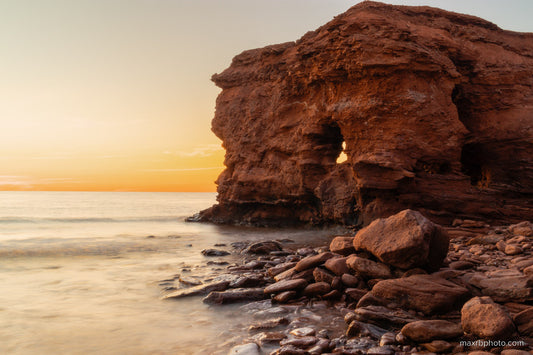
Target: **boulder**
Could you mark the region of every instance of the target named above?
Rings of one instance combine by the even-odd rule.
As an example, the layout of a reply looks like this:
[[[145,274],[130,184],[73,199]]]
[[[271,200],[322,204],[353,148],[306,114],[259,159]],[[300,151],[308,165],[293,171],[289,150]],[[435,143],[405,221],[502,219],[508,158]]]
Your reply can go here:
[[[377,219],[357,233],[354,239],[354,249],[368,251],[384,263],[403,269],[409,269],[419,267],[435,270],[440,267],[448,251],[449,239],[444,229],[430,221],[417,211],[406,210],[385,219]]]
[[[431,275],[414,275],[405,278],[384,280],[377,283],[370,292],[372,296],[395,303],[402,307],[416,310],[428,315],[445,312],[459,308],[466,299],[468,299],[470,292],[465,288],[442,278]]]
[[[475,297],[464,304],[461,310],[461,322],[464,332],[484,339],[503,340],[508,339],[515,331],[515,327],[513,322],[508,314],[501,306],[497,304],[489,297]]]
[[[401,333],[410,339],[416,342],[430,342],[434,340],[448,340],[457,338],[463,335],[463,330],[460,324],[459,324],[444,320],[419,320],[407,324],[401,329]]]

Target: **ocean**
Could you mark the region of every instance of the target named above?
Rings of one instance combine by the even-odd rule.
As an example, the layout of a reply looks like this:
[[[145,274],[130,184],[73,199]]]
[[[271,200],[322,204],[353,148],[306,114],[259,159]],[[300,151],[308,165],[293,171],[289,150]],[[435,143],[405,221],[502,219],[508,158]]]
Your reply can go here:
[[[295,246],[326,244],[333,232],[328,230],[246,228],[185,222],[185,218],[215,203],[216,195],[212,193],[66,192],[0,192],[0,354],[225,354],[230,346],[246,336],[246,327],[251,321],[238,306],[209,306],[202,303],[202,296],[171,300],[162,300],[165,290],[179,275],[200,279],[223,273],[223,267],[207,264],[210,259],[201,255],[201,250],[225,243],[222,248],[231,251],[231,242],[282,239],[292,239]],[[235,252],[222,259],[231,263],[240,263],[243,257]]]

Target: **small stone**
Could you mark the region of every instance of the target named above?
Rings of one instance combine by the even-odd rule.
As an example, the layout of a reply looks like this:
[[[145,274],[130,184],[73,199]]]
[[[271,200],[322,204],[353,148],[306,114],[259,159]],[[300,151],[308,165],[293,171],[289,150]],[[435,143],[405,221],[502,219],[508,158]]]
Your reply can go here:
[[[306,286],[302,292],[303,294],[304,295],[309,297],[321,295],[325,294],[331,291],[331,285],[325,282],[316,282],[318,283],[313,283]]]
[[[367,291],[369,290],[365,290],[358,288],[347,288],[344,292],[349,299],[354,302],[359,302],[360,299],[369,292]]]
[[[385,355],[391,355],[395,353],[393,349],[387,346],[380,346],[378,347],[373,347],[367,350],[369,351],[365,352],[368,354]]]
[[[387,279],[392,277],[391,271],[387,265],[353,255],[346,260],[346,264],[353,270],[354,270],[359,274],[364,277],[372,279]]]
[[[465,270],[470,269],[474,267],[474,264],[470,262],[466,261],[456,261],[451,263],[450,262],[449,266],[451,269],[458,270]]]
[[[532,223],[528,221],[524,221],[517,224],[512,225],[508,227],[508,230],[515,235],[521,235],[526,237],[530,237],[533,236],[533,223]]]
[[[341,276],[341,280],[343,284],[347,287],[355,287],[359,284],[360,280],[356,276],[349,274],[344,274]]]
[[[225,291],[214,291],[209,293],[203,300],[204,303],[213,304],[226,304],[242,302],[249,301],[254,301],[261,300],[265,298],[264,290],[261,288],[242,288],[238,289],[232,289]]]
[[[271,344],[275,344],[279,345],[279,342],[287,337],[284,333],[280,332],[263,332],[265,333],[261,333],[254,337],[258,342],[259,340],[260,345],[263,346]]]
[[[264,293],[267,294],[276,293],[280,293],[285,291],[298,290],[302,289],[306,287],[308,283],[305,279],[294,279],[292,280],[285,280],[277,282],[268,286],[264,289]]]
[[[329,284],[333,281],[334,277],[334,275],[328,271],[323,269],[320,267],[316,267],[313,272],[314,280],[317,282],[325,282]]]
[[[232,348],[230,350],[227,355],[260,355],[259,348],[257,344],[253,343],[246,343],[248,344],[239,345]]]
[[[291,334],[298,337],[310,336],[314,336],[316,332],[315,329],[314,329],[310,327],[303,327],[301,328],[297,328],[290,331],[290,335]]]
[[[380,327],[374,325],[361,322],[355,320],[350,323],[347,330],[346,335],[350,337],[353,336],[363,337],[368,336],[375,339],[380,339],[384,334],[388,332],[388,331]]]
[[[304,350],[297,347],[293,345],[285,345],[280,348],[276,351],[270,354],[281,355],[306,355],[307,351]]]
[[[272,241],[267,241],[263,242],[260,242],[254,243],[250,245],[243,251],[244,253],[253,254],[268,254],[273,251],[280,251],[282,250],[282,246],[278,242]]]
[[[200,285],[185,289],[181,289],[170,293],[164,296],[163,295],[163,299],[173,299],[207,294],[213,291],[222,291],[226,290],[230,282],[228,281],[214,281],[212,282]]]
[[[299,272],[293,267],[281,272],[274,276],[274,280],[277,282],[290,279],[294,277]]]
[[[379,345],[382,346],[388,345],[392,345],[397,343],[396,338],[396,334],[391,332],[390,332],[383,334],[380,340]]]
[[[520,254],[524,251],[518,246],[513,244],[508,244],[505,248],[504,253],[508,255],[515,255]]]
[[[330,250],[331,252],[343,255],[349,255],[354,253],[355,252],[355,248],[353,246],[353,241],[354,237],[338,236],[333,239],[330,244]]]
[[[279,318],[271,319],[263,322],[250,325],[248,329],[249,331],[253,331],[269,329],[275,328],[281,325],[287,325],[289,322],[288,318],[280,317]]]
[[[407,324],[401,329],[401,333],[410,339],[416,342],[430,342],[434,340],[444,340],[453,339],[463,335],[463,331],[461,325],[445,320],[423,320],[412,322]]]
[[[322,298],[323,299],[331,300],[340,298],[342,297],[342,293],[338,290],[333,290],[323,295]]]
[[[506,349],[508,350],[503,350],[501,353],[501,355],[531,355],[532,353],[527,351],[515,349]]]
[[[526,267],[523,271],[523,273],[527,276],[533,276],[533,266],[528,266],[530,267]]]
[[[297,271],[302,271],[311,268],[313,268],[322,264],[327,260],[333,257],[334,255],[333,253],[329,252],[324,252],[319,254],[306,257],[298,262],[295,267],[296,272]]]
[[[496,245],[497,249],[502,252],[505,252],[505,250],[507,246],[507,244],[502,240],[501,240],[496,243]]]
[[[205,249],[200,252],[205,256],[225,256],[231,254],[228,252],[223,250],[213,249]]]
[[[332,258],[327,260],[324,265],[325,267],[336,275],[341,275],[347,273],[349,273],[349,269],[347,265],[347,260],[346,256],[341,258]]]
[[[292,299],[296,298],[297,294],[297,292],[295,291],[286,291],[282,292],[273,297],[273,300],[276,302],[281,303],[285,303]]]
[[[513,319],[514,323],[518,329],[519,333],[524,336],[533,337],[533,307],[530,307],[514,315]]]
[[[421,344],[424,347],[429,351],[436,353],[440,353],[447,352],[454,348],[454,345],[450,343],[443,340],[434,340],[433,342]]]
[[[301,348],[308,347],[315,344],[318,340],[319,339],[313,336],[302,336],[304,337],[300,337],[289,339],[285,339],[280,342],[280,345],[283,346],[292,345],[298,347],[296,348]]]

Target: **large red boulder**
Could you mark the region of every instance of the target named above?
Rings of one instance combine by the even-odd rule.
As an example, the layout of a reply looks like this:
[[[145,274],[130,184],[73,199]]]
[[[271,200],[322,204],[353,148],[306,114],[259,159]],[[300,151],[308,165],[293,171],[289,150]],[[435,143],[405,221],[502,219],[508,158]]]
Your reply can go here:
[[[418,212],[410,210],[406,210],[385,219],[377,219],[368,226],[360,230],[356,235],[353,242],[355,249],[369,252],[375,256],[384,263],[404,269],[423,267],[434,270],[440,267],[448,251],[449,239],[444,229],[433,223]]]

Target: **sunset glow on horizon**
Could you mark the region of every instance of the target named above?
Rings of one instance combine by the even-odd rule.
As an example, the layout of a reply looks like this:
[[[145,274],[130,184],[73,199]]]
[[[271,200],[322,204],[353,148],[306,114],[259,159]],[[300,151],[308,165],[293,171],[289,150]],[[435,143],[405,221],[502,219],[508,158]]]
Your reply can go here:
[[[0,0],[0,136],[0,190],[25,191],[216,191],[215,180],[223,170],[224,151],[219,140],[209,129],[214,114],[216,97],[220,91],[210,80],[212,74],[219,73],[229,66],[233,57],[244,50],[294,40],[324,24],[360,1],[332,0],[251,1],[245,0],[212,1],[160,0]],[[493,0],[403,1],[387,1],[387,3],[413,5],[424,4],[483,17],[505,29],[528,32],[533,31],[529,18],[533,4],[526,0],[502,2]]]

